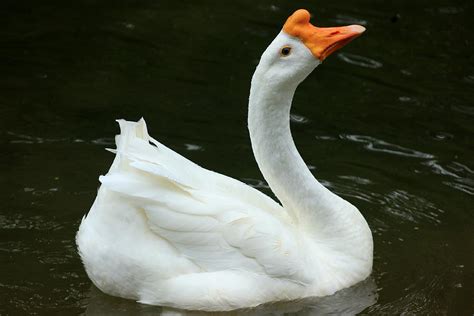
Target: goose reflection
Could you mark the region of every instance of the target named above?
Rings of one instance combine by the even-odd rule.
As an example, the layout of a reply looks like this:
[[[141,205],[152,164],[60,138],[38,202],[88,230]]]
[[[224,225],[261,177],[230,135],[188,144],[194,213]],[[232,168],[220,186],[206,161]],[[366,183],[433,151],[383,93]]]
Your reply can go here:
[[[314,298],[308,298],[295,301],[266,304],[250,309],[243,309],[227,312],[215,312],[187,311],[141,304],[132,301],[109,296],[92,286],[90,290],[89,297],[83,302],[86,308],[85,315],[89,316],[102,315],[116,315],[120,316],[131,315],[196,316],[238,316],[249,315],[253,316],[262,315],[296,315],[300,316],[313,315],[354,315],[359,313],[368,307],[376,303],[377,299],[375,280],[371,277],[349,288],[344,289],[331,296]]]

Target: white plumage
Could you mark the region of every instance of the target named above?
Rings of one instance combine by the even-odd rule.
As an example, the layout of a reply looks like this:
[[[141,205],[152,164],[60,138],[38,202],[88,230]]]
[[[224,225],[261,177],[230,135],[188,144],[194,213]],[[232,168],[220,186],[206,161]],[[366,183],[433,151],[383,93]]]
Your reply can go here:
[[[137,122],[119,121],[121,131],[116,140],[116,157],[108,173],[99,179],[102,184],[89,214],[83,219],[77,237],[79,251],[89,276],[96,286],[106,293],[151,304],[198,310],[228,310],[259,305],[265,302],[328,295],[363,280],[370,274],[372,263],[372,238],[366,222],[354,206],[328,191],[314,179],[296,150],[289,129],[289,110],[295,87],[320,63],[300,40],[281,32],[264,54],[253,78],[249,107],[249,128],[255,156],[264,176],[283,205],[277,203],[257,190],[235,179],[204,169],[171,150],[149,136],[144,119]],[[292,56],[282,61],[278,53],[281,46],[292,46]]]

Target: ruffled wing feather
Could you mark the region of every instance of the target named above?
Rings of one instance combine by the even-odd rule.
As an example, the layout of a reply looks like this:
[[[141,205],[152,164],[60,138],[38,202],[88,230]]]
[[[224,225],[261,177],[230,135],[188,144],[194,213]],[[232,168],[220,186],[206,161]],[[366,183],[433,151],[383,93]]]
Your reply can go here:
[[[117,139],[117,156],[108,174],[100,178],[103,186],[132,198],[137,209],[145,214],[151,231],[166,240],[184,256],[193,262],[205,272],[228,270],[240,270],[303,282],[310,280],[302,268],[304,259],[298,250],[300,241],[289,217],[281,206],[260,192],[238,181],[202,168],[147,136],[145,121],[136,122],[119,121],[121,128],[121,134]]]

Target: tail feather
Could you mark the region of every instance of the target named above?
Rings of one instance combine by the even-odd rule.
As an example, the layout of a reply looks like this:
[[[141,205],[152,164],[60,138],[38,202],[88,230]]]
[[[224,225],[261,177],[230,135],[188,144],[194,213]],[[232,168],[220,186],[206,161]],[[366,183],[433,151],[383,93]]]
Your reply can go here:
[[[157,176],[167,180],[181,189],[188,192],[193,191],[194,196],[197,194],[196,190],[202,189],[206,192],[211,192],[219,195],[220,194],[239,191],[241,200],[251,203],[257,203],[261,207],[280,216],[287,216],[282,210],[272,199],[260,192],[236,180],[203,168],[162,144],[150,136],[148,134],[145,121],[143,118],[136,122],[121,120],[117,120],[120,126],[121,132],[116,137],[117,150],[108,150],[116,153],[115,159],[109,171],[109,174],[127,172],[136,173],[137,171],[146,173],[150,176]]]
[[[119,124],[120,128],[120,135],[117,136],[116,142],[118,151],[125,149],[126,147],[133,139],[138,138],[148,141],[150,137],[149,137],[145,120],[142,118],[137,122],[127,121],[122,119],[116,120]]]
[[[116,157],[110,168],[109,172],[115,171],[119,169],[129,169],[129,160],[125,156],[120,154],[127,151],[128,146],[133,142],[133,140],[138,138],[143,140],[148,141],[150,137],[149,137],[145,120],[142,118],[137,122],[128,121],[121,119],[115,120],[119,123],[120,129],[120,134],[115,137],[116,146],[116,150],[109,150],[116,153]]]

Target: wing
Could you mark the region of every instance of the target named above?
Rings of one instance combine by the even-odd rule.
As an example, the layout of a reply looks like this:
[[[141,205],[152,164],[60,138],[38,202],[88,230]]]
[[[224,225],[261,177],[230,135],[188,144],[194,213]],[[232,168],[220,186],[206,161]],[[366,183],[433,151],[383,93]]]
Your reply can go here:
[[[130,197],[137,209],[145,215],[148,220],[149,229],[172,245],[183,255],[200,267],[203,271],[242,270],[305,282],[308,278],[302,269],[303,259],[298,234],[284,209],[275,202],[260,192],[238,181],[202,168],[162,145],[148,136],[144,120],[137,123],[120,121],[121,133],[117,139],[117,156],[108,174],[100,178],[102,184],[109,189]]]

